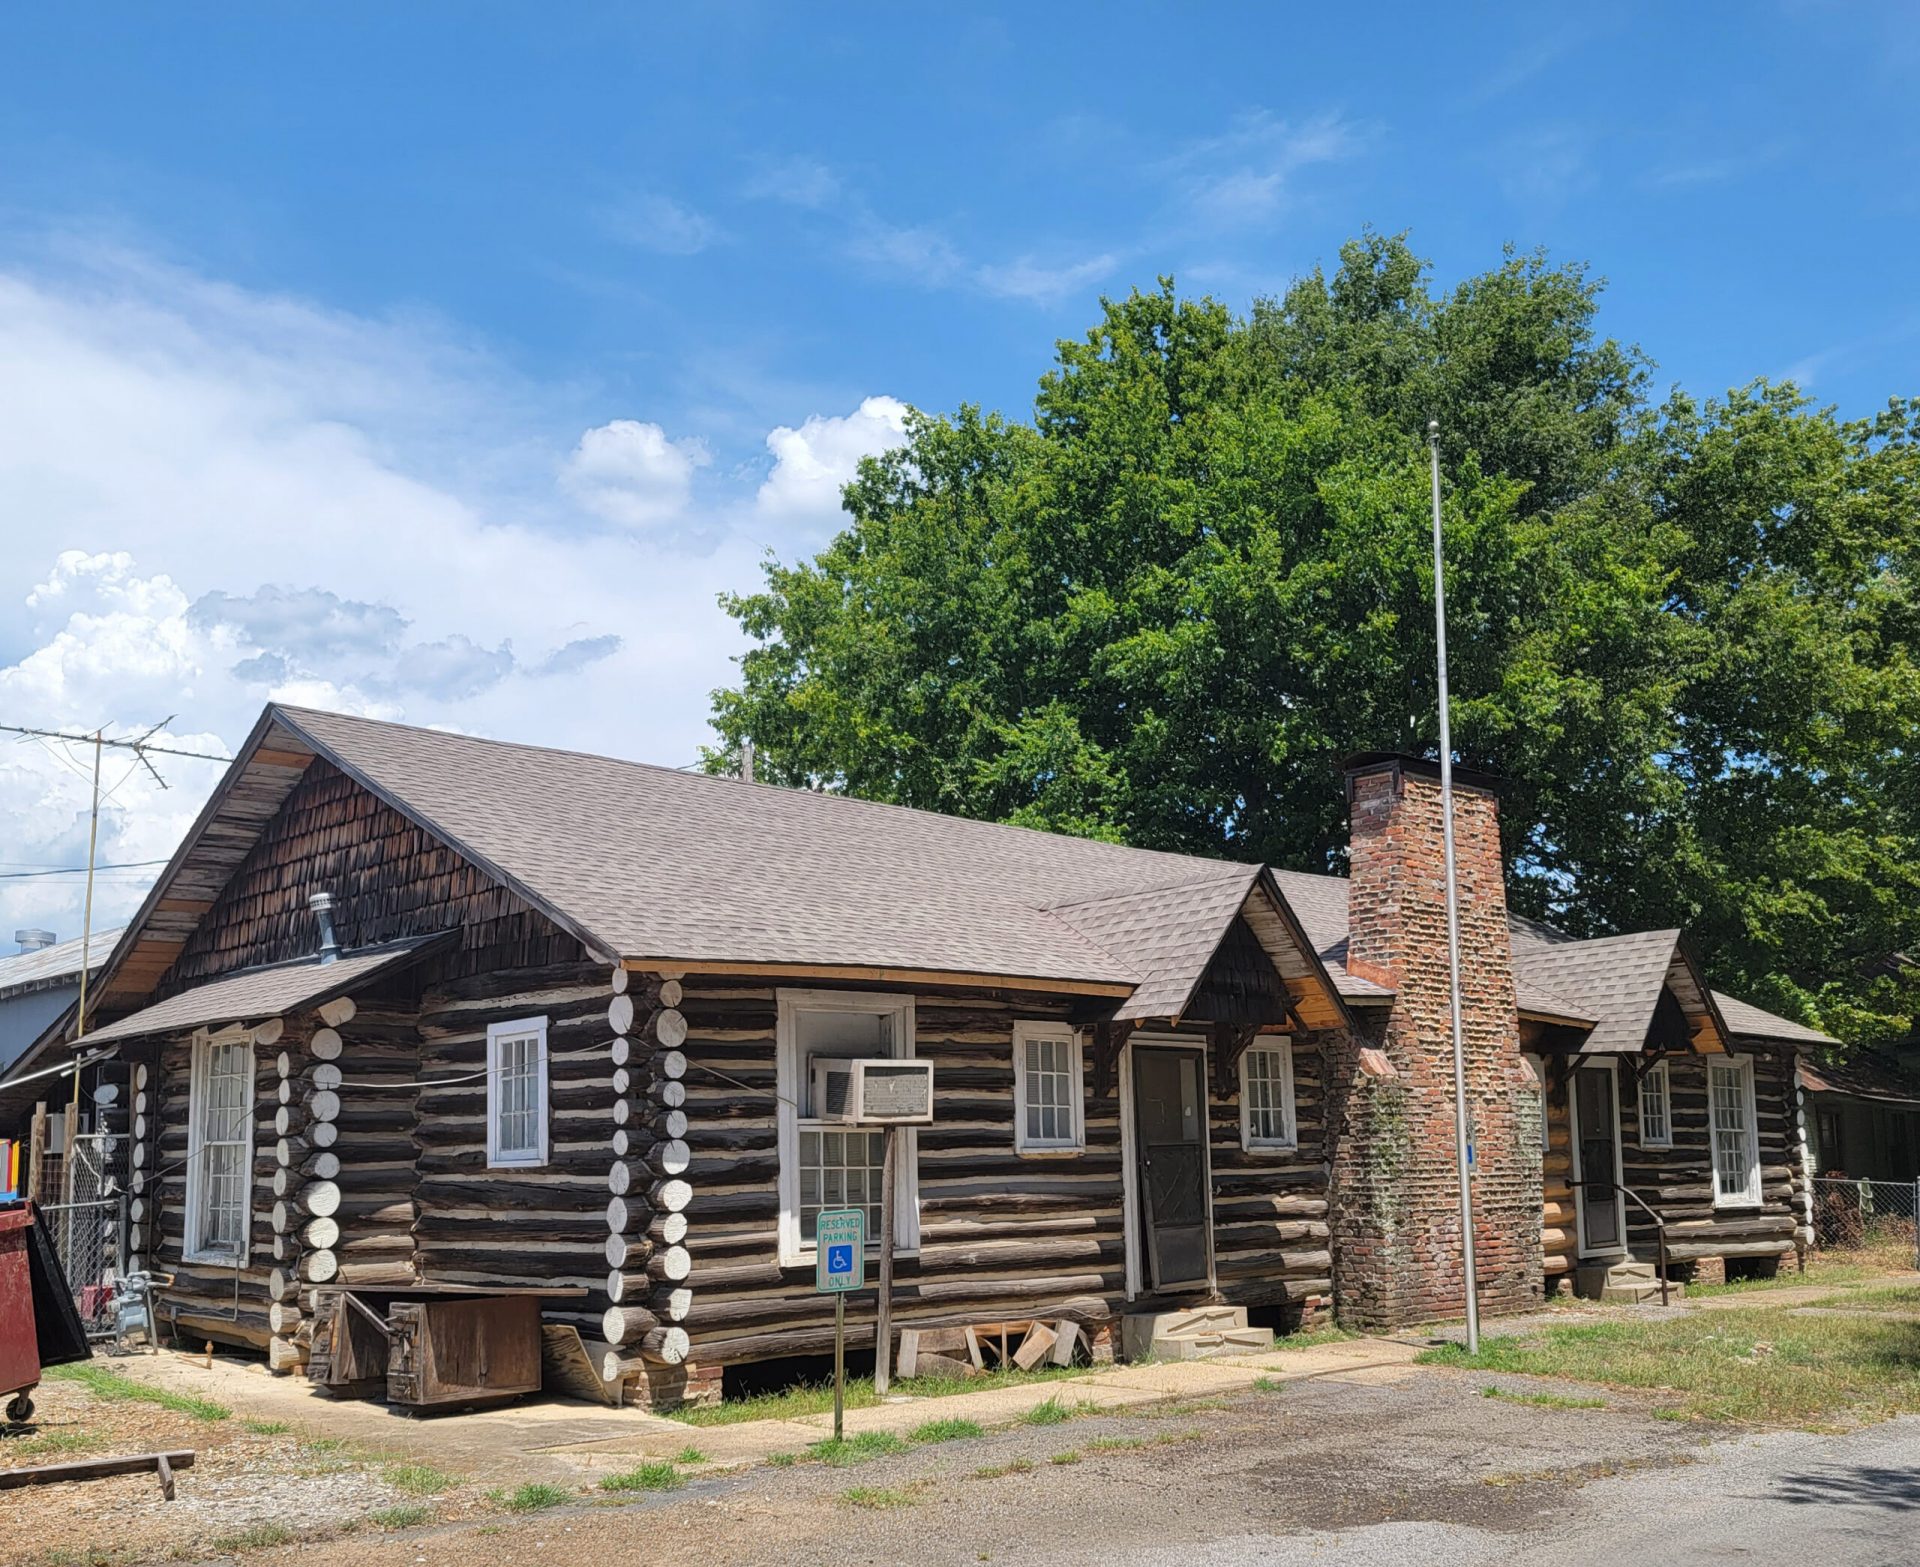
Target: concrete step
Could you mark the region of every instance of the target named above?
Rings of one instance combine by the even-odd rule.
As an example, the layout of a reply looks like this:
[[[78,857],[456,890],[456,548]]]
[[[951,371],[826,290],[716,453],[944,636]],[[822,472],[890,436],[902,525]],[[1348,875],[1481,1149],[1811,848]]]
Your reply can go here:
[[[1634,1280],[1649,1281],[1657,1281],[1657,1270],[1654,1264],[1650,1262],[1629,1260],[1614,1263],[1608,1270],[1608,1282],[1613,1283],[1623,1283]]]
[[[1127,1314],[1122,1320],[1122,1354],[1129,1361],[1150,1357],[1166,1360],[1187,1360],[1215,1354],[1240,1353],[1269,1346],[1273,1337],[1267,1330],[1249,1328],[1245,1308],[1208,1306],[1167,1312]]]

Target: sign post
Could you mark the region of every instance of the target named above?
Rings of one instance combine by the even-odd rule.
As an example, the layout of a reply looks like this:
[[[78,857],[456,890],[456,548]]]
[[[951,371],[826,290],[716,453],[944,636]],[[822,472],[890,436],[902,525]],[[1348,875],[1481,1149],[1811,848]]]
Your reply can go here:
[[[821,1211],[816,1222],[816,1291],[835,1295],[834,1441],[843,1439],[844,1391],[844,1306],[846,1294],[864,1287],[865,1243],[865,1214],[861,1208]]]

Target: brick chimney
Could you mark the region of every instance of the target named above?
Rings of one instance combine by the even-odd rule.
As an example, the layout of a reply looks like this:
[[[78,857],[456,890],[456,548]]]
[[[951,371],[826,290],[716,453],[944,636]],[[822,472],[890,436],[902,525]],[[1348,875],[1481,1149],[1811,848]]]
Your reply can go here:
[[[1345,770],[1351,825],[1348,971],[1395,991],[1393,1007],[1359,1010],[1363,1031],[1337,1084],[1339,1135],[1333,1158],[1337,1304],[1344,1318],[1358,1325],[1393,1326],[1464,1313],[1456,1155],[1442,808],[1437,762],[1377,754],[1354,758]],[[1527,1309],[1541,1299],[1541,1189],[1537,1095],[1520,1053],[1497,804],[1489,779],[1455,770],[1453,795],[1461,929],[1461,980],[1481,1309],[1489,1313]]]

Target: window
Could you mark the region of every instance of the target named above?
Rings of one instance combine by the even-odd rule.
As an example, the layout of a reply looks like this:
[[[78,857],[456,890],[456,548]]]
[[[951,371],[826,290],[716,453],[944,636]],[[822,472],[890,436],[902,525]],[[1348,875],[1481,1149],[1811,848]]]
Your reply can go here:
[[[1759,1204],[1761,1197],[1752,1061],[1744,1057],[1729,1057],[1723,1060],[1709,1060],[1708,1071],[1711,1146],[1714,1177],[1714,1201],[1716,1206]]]
[[[1544,1153],[1550,1150],[1551,1140],[1551,1130],[1547,1074],[1544,1057],[1536,1054],[1526,1054],[1524,1058],[1533,1073],[1538,1088],[1539,1102],[1539,1148]]]
[[[489,1025],[487,1040],[487,1154],[489,1168],[538,1166],[547,1163],[549,1146],[548,1105],[547,1019],[543,1017]]]
[[[1252,1045],[1240,1057],[1242,1142],[1245,1149],[1292,1149],[1297,1145],[1291,1042],[1274,1045]]]
[[[217,1034],[199,1033],[193,1043],[189,1096],[190,1144],[185,1258],[190,1261],[243,1262],[248,1256],[251,1224],[250,1199],[252,1164],[254,1052],[251,1033],[230,1029]]]
[[[1639,1143],[1642,1148],[1661,1149],[1672,1147],[1669,1068],[1665,1061],[1658,1061],[1650,1066],[1639,1081]]]
[[[878,1246],[885,1132],[818,1118],[814,1101],[814,1064],[821,1060],[913,1056],[913,1004],[909,997],[848,992],[791,990],[779,992],[777,1075],[781,1261],[789,1265],[812,1261],[818,1215],[824,1209],[856,1207],[865,1211],[869,1244]],[[910,1250],[918,1245],[916,1135],[911,1128],[900,1128],[894,1239],[897,1248]]]
[[[1079,1151],[1085,1147],[1081,1050],[1077,1033],[1062,1025],[1017,1022],[1014,1027],[1015,1147],[1019,1153]]]

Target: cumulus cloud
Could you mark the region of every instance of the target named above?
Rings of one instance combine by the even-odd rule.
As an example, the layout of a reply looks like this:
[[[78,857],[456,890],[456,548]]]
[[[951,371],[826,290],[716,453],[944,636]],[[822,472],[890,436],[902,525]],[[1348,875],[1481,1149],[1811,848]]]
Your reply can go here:
[[[644,529],[676,517],[688,503],[694,472],[712,460],[706,447],[699,439],[671,440],[659,424],[620,418],[584,433],[561,471],[562,486],[594,514],[624,527]]]
[[[842,489],[853,478],[861,458],[900,445],[908,410],[905,404],[889,396],[872,396],[864,399],[855,411],[845,416],[811,416],[797,428],[778,426],[765,440],[775,464],[757,493],[756,504],[761,515],[787,523],[830,524],[840,511]]]
[[[706,737],[707,692],[728,680],[739,633],[714,605],[717,593],[755,580],[760,545],[727,527],[727,509],[752,512],[752,483],[702,513],[698,548],[657,533],[611,530],[555,476],[578,429],[577,388],[531,385],[423,323],[372,321],[241,289],[124,254],[94,251],[0,269],[0,494],[7,495],[6,549],[0,551],[0,718],[26,726],[130,734],[176,713],[162,737],[184,749],[229,753],[270,698],[681,765]],[[84,861],[89,755],[0,737],[0,857],[23,869]],[[112,864],[168,855],[221,771],[183,758],[164,765],[169,791],[108,757],[100,858]],[[583,469],[595,486],[680,506],[705,448],[662,438],[633,461]],[[0,931],[33,924],[78,933],[79,878],[0,879]],[[150,870],[103,880],[95,920],[110,925],[137,905]],[[605,689],[649,691],[648,702],[610,725]]]

